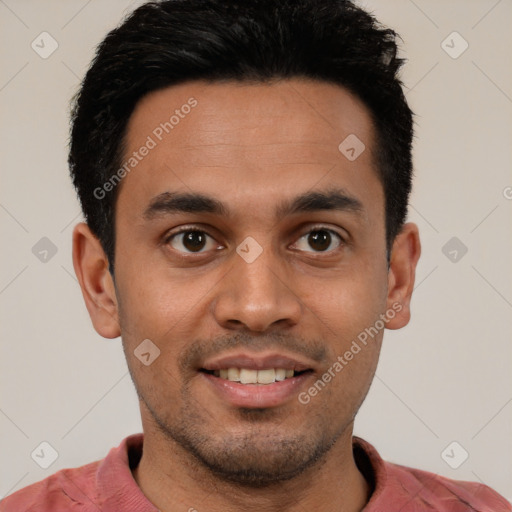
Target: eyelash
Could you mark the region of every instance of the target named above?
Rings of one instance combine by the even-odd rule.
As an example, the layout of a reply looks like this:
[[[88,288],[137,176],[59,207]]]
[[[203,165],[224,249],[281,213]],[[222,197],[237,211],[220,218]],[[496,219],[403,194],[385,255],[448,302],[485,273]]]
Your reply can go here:
[[[309,229],[298,237],[295,243],[296,243],[304,237],[313,232],[321,231],[325,231],[329,233],[339,240],[339,246],[333,249],[330,249],[326,251],[301,251],[304,252],[310,252],[313,254],[330,254],[346,244],[345,238],[338,232],[330,228],[321,225],[317,225]],[[207,230],[198,228],[194,226],[184,226],[164,237],[164,244],[169,244],[172,239],[177,236],[184,233],[198,232],[206,235],[214,240],[216,239]],[[181,255],[186,254],[182,257],[196,257],[196,255],[203,255],[207,252],[184,252],[178,251]]]

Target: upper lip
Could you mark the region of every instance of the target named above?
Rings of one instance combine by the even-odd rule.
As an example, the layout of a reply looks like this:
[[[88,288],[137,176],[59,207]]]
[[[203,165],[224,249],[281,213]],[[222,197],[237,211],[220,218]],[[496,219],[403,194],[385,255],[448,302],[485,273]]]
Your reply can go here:
[[[313,369],[313,366],[305,360],[291,356],[275,353],[263,355],[252,354],[248,352],[238,353],[226,356],[219,356],[206,361],[200,369],[211,371],[232,368],[239,368],[257,370],[275,368],[292,370],[300,372]]]

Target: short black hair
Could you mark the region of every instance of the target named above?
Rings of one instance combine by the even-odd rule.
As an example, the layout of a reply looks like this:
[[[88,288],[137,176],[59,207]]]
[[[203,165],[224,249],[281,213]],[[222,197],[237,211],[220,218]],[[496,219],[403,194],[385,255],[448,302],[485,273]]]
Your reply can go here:
[[[412,178],[413,115],[406,101],[398,73],[403,61],[398,55],[397,33],[379,24],[375,17],[348,0],[166,0],[146,3],[135,10],[99,44],[94,59],[75,97],[72,110],[69,161],[71,175],[80,200],[86,221],[101,243],[109,260],[109,268],[113,273],[115,252],[115,204],[119,186],[108,193],[98,193],[122,165],[127,124],[136,104],[147,94],[155,90],[193,80],[212,82],[243,81],[266,83],[274,79],[307,78],[341,85],[360,99],[370,112],[376,135],[374,151],[385,196],[386,238],[388,254],[393,241],[405,222]]]

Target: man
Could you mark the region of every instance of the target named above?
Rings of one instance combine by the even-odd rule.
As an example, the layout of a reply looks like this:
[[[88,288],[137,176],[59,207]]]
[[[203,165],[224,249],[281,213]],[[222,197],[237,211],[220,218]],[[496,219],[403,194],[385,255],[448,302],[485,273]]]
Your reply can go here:
[[[129,369],[138,394],[144,433],[128,437],[104,459],[80,468],[63,470],[4,499],[1,511],[175,511],[307,510],[334,511],[512,510],[506,501],[485,485],[450,480],[427,472],[384,462],[370,444],[352,436],[354,419],[374,377],[384,330],[406,326],[420,248],[417,226],[405,222],[411,183],[412,114],[402,93],[394,31],[380,27],[370,15],[345,0],[258,1],[177,0],[143,5],[104,40],[78,94],[73,113],[69,163],[87,222],[77,225],[73,235],[73,262],[95,330],[107,339],[121,336]]]

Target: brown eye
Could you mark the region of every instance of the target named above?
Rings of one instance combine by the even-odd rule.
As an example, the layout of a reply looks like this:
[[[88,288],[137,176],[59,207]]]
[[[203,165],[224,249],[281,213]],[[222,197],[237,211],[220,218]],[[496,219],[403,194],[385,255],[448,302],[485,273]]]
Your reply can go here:
[[[172,247],[178,251],[183,252],[195,253],[204,252],[204,249],[209,250],[215,247],[214,240],[205,232],[197,230],[191,230],[178,233],[169,238],[169,242]]]
[[[308,243],[314,250],[319,251],[324,251],[328,249],[331,243],[332,239],[331,234],[328,232],[323,230],[321,231],[317,231],[311,232],[308,236]]]
[[[341,237],[335,231],[324,229],[316,229],[318,230],[313,230],[301,237],[295,245],[300,250],[308,252],[325,252],[336,248],[340,246],[342,241]]]

